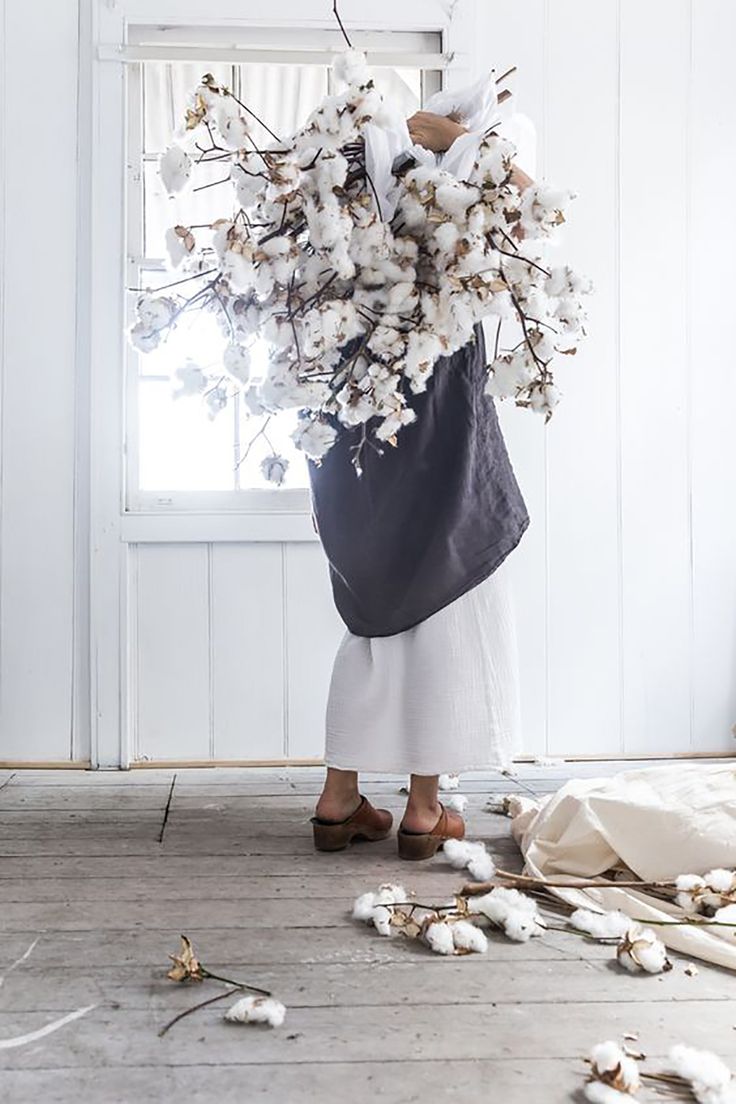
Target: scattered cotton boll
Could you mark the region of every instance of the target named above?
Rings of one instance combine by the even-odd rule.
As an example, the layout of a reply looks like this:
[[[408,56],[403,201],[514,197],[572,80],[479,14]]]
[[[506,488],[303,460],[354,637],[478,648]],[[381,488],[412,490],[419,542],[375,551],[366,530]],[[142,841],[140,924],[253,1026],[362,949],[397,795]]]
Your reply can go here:
[[[428,924],[424,931],[424,938],[431,949],[436,953],[444,955],[453,955],[455,952],[455,945],[452,930],[452,926],[449,922],[439,921]]]
[[[477,897],[471,897],[468,902],[469,910],[473,913],[483,914],[493,923],[502,928],[507,936],[516,941],[526,941],[534,935],[540,934],[544,926],[535,901],[517,890],[504,887],[496,887],[488,893]]]
[[[683,1044],[676,1044],[670,1048],[668,1057],[674,1072],[691,1083],[693,1093],[700,1104],[734,1104],[736,1100],[736,1083],[729,1068],[717,1055],[711,1052],[690,1047]]]
[[[374,907],[371,919],[374,926],[380,935],[385,937],[389,937],[394,933],[391,924],[392,909],[382,905],[378,905]]]
[[[445,807],[461,814],[464,814],[468,804],[468,799],[466,795],[460,794],[451,794],[443,798],[443,803]]]
[[[496,869],[494,861],[488,853],[478,853],[471,858],[467,865],[468,872],[472,880],[480,882],[484,882],[488,881],[495,875]]]
[[[375,905],[376,893],[372,890],[359,896],[354,903],[352,913],[353,918],[359,920],[367,922],[372,922]]]
[[[632,923],[629,929],[617,947],[617,961],[630,972],[634,973],[640,971],[654,974],[669,971],[672,967],[672,963],[667,957],[665,945],[658,939],[653,930],[642,927],[636,923]]]
[[[459,776],[455,774],[440,774],[438,781],[439,790],[444,791],[457,790],[459,786]]]
[[[636,1060],[629,1055],[612,1039],[593,1046],[589,1055],[591,1062],[593,1076],[603,1083],[623,1094],[633,1094],[639,1089],[641,1084],[638,1066]]]
[[[336,438],[336,430],[328,424],[318,419],[300,419],[297,428],[291,435],[292,439],[299,448],[312,460],[321,460],[333,445]]]
[[[631,924],[630,918],[619,910],[614,910],[603,913],[597,913],[590,910],[579,908],[572,913],[569,918],[571,924],[577,929],[588,933],[597,938],[620,938],[626,934]]]
[[[721,868],[717,868],[707,872],[704,876],[706,887],[702,897],[702,904],[707,909],[715,909],[731,902],[736,898],[736,872]]]
[[[678,891],[675,898],[676,902],[685,912],[693,914],[700,911],[700,896],[706,885],[705,881],[701,876],[692,874],[686,874],[676,877],[675,886]]]
[[[451,925],[451,933],[454,946],[457,951],[466,952],[485,953],[488,948],[488,941],[484,932],[474,924],[465,920],[456,920]]]
[[[175,398],[193,394],[201,394],[208,385],[208,378],[200,366],[188,358],[185,362],[174,371],[173,379],[179,385],[172,391]]]
[[[194,251],[196,243],[195,238],[191,231],[185,226],[178,225],[167,229],[165,236],[165,242],[171,266],[176,268]]]
[[[243,1023],[265,1023],[272,1027],[277,1027],[283,1024],[286,1013],[286,1007],[279,1001],[271,997],[247,996],[240,999],[225,1012],[225,1019],[230,1022]]]
[[[159,157],[159,172],[165,189],[169,195],[181,192],[188,186],[191,178],[193,163],[187,152],[177,145],[173,145]]]
[[[269,482],[279,486],[283,484],[289,465],[288,460],[282,456],[274,454],[266,457],[261,461],[260,468],[265,479]]]
[[[443,845],[443,855],[451,865],[457,869],[462,869],[472,860],[488,853],[484,843],[452,838],[445,841]]]
[[[223,357],[223,365],[227,373],[241,384],[247,384],[250,376],[251,359],[249,350],[244,346],[238,343],[230,343],[226,348]]]
[[[350,48],[337,54],[332,63],[333,72],[337,80],[349,85],[365,85],[371,79],[364,52]]]

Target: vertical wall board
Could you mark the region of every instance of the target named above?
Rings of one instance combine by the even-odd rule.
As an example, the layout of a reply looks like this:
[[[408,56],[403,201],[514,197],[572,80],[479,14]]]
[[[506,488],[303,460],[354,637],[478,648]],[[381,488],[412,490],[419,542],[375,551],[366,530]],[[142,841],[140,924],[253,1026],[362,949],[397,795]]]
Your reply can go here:
[[[173,759],[207,759],[211,753],[209,621],[208,601],[209,587],[209,546],[205,544],[173,544],[163,543],[138,546],[137,592],[132,598],[136,608],[137,653],[130,661],[136,668],[137,714],[135,747],[138,758]]]
[[[575,356],[558,356],[554,372],[563,397],[548,426],[549,752],[585,754],[604,746],[613,752],[621,748],[619,625],[617,471],[617,228],[618,79],[616,4],[591,5],[584,0],[556,0],[548,6],[545,121],[546,175],[550,185],[576,190],[577,197],[570,202],[560,247],[547,251],[548,264],[568,263],[593,280],[596,292],[587,302],[590,318],[588,333]]]
[[[42,20],[29,5],[5,2],[2,50],[3,114],[3,189],[1,366],[2,382],[0,622],[0,758],[61,760],[70,758],[73,634],[73,527],[77,118],[77,3],[46,5]],[[40,136],[33,120],[50,120]]]
[[[211,613],[211,647],[213,667],[214,758],[219,759],[277,759],[283,756],[285,699],[282,564],[282,547],[276,543],[250,544],[225,543],[212,546]]]
[[[691,664],[688,382],[688,180],[689,0],[652,0],[645,4],[621,0],[621,288],[622,322],[621,354],[624,684],[623,699],[626,751],[653,755],[687,751],[691,745]]]
[[[736,102],[736,71],[732,64],[714,59],[716,43],[736,43],[736,8],[730,0],[698,0],[693,5],[693,67],[690,130],[691,168],[690,225],[691,350],[694,648],[694,749],[736,750],[731,728],[736,719],[736,464],[735,460],[736,364],[729,328],[736,296],[736,223],[721,206],[736,177],[736,132],[731,109]]]
[[[344,629],[332,602],[327,565],[321,547],[316,544],[303,543],[284,545],[285,597],[284,628],[287,650],[286,664],[287,682],[286,754],[291,758],[322,757],[324,750],[324,715],[333,659]]]
[[[530,525],[517,549],[510,554],[509,563],[518,631],[524,753],[545,753],[547,734],[547,583],[546,576],[547,522],[546,484],[546,437],[542,421],[506,402],[497,401],[496,405],[507,446],[531,519]],[[478,5],[478,21],[475,42],[475,68],[478,73],[493,67],[499,76],[511,66],[518,68],[513,80],[515,110],[533,120],[537,130],[536,172],[539,179],[544,175],[545,50],[544,46],[545,0],[520,0],[513,4],[482,3]],[[495,329],[490,321],[484,326],[490,359],[495,338]]]

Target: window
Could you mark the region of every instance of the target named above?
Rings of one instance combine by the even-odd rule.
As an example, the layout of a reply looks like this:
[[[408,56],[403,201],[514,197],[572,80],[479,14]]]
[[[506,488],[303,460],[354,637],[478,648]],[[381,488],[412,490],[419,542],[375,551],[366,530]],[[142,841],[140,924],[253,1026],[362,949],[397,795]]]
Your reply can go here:
[[[229,212],[232,194],[222,167],[216,163],[198,166],[194,192],[170,199],[163,191],[158,176],[158,160],[183,117],[189,92],[207,71],[227,86],[278,134],[290,134],[331,87],[330,52],[324,48],[331,35],[305,31],[248,33],[248,49],[223,44],[234,32],[195,28],[131,28],[130,39],[137,52],[128,68],[127,287],[156,289],[180,278],[165,267],[164,231],[177,223],[201,226]],[[261,423],[244,413],[237,396],[213,418],[199,395],[172,398],[171,374],[189,358],[210,371],[218,365],[224,338],[213,315],[192,310],[157,351],[144,355],[126,349],[126,502],[128,510],[278,508],[277,503],[306,506],[307,464],[289,439],[297,414],[287,411],[271,419],[267,431],[248,448]],[[354,35],[356,46],[367,49],[378,88],[409,116],[441,84],[441,70],[437,67],[441,36],[436,33],[409,33]],[[271,449],[289,458],[289,468],[283,488],[275,491],[262,478],[260,462]],[[388,41],[391,52],[373,52]],[[130,321],[136,296],[129,295]]]

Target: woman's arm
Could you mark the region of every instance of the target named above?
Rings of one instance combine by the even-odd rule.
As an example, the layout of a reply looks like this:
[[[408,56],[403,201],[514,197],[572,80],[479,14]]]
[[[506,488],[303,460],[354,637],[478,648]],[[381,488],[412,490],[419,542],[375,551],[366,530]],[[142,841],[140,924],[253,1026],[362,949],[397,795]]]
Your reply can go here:
[[[407,120],[408,129],[412,142],[434,152],[445,152],[459,135],[468,132],[466,128],[451,115],[447,116],[439,115],[430,112],[418,111]],[[514,163],[511,176],[511,182],[522,191],[535,181]]]

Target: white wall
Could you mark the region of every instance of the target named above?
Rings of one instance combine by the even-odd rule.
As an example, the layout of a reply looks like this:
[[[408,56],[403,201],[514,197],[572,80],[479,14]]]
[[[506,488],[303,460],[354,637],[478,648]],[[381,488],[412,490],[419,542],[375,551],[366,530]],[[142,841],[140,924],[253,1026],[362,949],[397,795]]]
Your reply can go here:
[[[729,0],[601,0],[517,0],[513,5],[479,2],[474,64],[519,67],[518,108],[535,118],[539,132],[537,175],[576,189],[564,252],[596,282],[588,342],[560,373],[565,399],[547,429],[525,412],[501,408],[507,439],[534,521],[513,559],[520,627],[526,748],[529,753],[636,754],[730,751],[736,711],[736,507],[729,445],[736,387],[727,324],[736,284],[730,258],[736,244],[734,220],[715,221],[711,205],[728,192],[736,167],[736,137],[730,115],[736,89],[728,50],[736,32],[736,12]],[[89,157],[84,139],[77,153],[77,11],[74,3],[44,5],[44,18],[19,0],[0,0],[4,19],[0,154],[4,180],[0,246],[2,257],[2,500],[0,518],[0,761],[85,759],[90,755],[85,612],[87,560],[86,384],[83,368],[87,317],[75,333],[75,251],[86,249],[84,188],[77,226],[78,158]],[[128,591],[121,651],[129,660],[122,704],[133,757],[208,759],[303,757],[320,754],[322,705],[339,624],[330,603],[324,566],[316,545],[200,541],[129,544],[123,564]],[[346,18],[362,10],[362,2],[344,2]]]
[[[2,434],[0,465],[0,759],[67,759],[89,755],[84,728],[74,729],[73,702],[75,569],[75,353],[77,133],[77,11],[75,3],[46,3],[42,8],[15,0],[1,0],[0,176],[2,180],[0,337]]]

